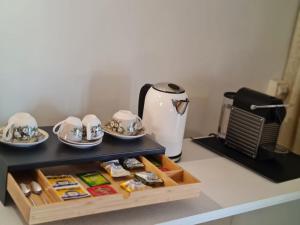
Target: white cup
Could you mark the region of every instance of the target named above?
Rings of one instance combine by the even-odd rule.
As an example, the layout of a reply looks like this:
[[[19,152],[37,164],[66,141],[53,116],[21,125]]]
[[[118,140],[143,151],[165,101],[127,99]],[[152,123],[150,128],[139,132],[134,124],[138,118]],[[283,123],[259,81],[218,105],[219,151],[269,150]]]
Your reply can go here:
[[[120,110],[114,114],[110,123],[111,128],[115,131],[120,134],[127,135],[136,135],[137,132],[142,129],[142,122],[141,118],[134,114],[130,111],[126,110]]]
[[[82,141],[82,123],[80,119],[76,117],[71,116],[66,119],[56,124],[53,128],[53,133],[55,134],[62,139],[66,140],[67,141],[78,142]]]
[[[29,140],[33,137],[36,137],[38,134],[38,126],[36,121],[35,118],[28,113],[22,112],[20,112],[15,114],[9,118],[7,126],[4,129],[2,138],[7,141],[8,141],[14,138],[18,140]]]
[[[99,139],[103,137],[104,133],[101,128],[101,122],[98,117],[92,114],[89,114],[85,116],[82,121],[83,127],[83,137],[90,141]]]

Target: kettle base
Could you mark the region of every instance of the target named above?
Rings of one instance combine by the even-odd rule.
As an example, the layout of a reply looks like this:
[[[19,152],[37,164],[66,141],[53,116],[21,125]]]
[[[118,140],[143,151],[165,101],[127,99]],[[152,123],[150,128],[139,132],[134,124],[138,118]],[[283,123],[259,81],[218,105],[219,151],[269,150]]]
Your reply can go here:
[[[182,153],[179,154],[175,156],[168,156],[171,160],[175,162],[179,162],[181,159],[181,157]]]

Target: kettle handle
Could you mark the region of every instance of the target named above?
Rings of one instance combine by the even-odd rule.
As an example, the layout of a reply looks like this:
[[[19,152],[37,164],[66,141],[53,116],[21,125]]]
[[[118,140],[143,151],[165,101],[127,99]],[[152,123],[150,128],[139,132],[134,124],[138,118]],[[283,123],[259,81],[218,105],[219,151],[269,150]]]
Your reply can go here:
[[[146,95],[148,91],[153,85],[151,84],[146,84],[140,89],[139,98],[138,111],[138,115],[141,119],[143,117],[144,105]]]

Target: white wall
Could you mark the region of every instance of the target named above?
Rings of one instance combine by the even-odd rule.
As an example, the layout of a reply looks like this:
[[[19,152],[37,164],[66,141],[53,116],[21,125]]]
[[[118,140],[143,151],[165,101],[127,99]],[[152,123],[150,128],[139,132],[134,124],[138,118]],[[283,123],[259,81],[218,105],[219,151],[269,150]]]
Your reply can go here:
[[[128,108],[136,112],[139,88],[146,82],[170,81],[180,84],[185,87],[192,100],[188,123],[188,134],[203,134],[216,129],[223,92],[229,90],[236,90],[243,85],[260,90],[265,90],[269,79],[280,77],[283,70],[299,0],[137,0],[8,0],[0,0],[0,124],[4,123],[10,115],[18,111],[27,111],[33,113],[41,125],[52,124],[71,114],[81,116],[87,113],[95,113],[107,121],[113,112],[121,108]]]

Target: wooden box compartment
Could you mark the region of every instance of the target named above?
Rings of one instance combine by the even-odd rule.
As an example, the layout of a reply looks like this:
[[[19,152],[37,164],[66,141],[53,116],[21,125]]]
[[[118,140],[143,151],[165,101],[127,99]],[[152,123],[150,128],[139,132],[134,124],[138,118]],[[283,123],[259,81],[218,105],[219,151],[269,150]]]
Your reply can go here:
[[[189,198],[198,197],[200,193],[200,181],[195,178],[186,171],[165,156],[158,156],[168,168],[173,168],[172,173],[167,173],[162,171],[145,157],[138,158],[144,163],[146,171],[150,171],[156,173],[164,182],[164,186],[146,189],[146,190],[129,193],[120,187],[120,182],[132,178],[120,179],[113,179],[101,168],[99,162],[84,164],[59,166],[55,167],[43,168],[31,171],[22,171],[15,173],[8,173],[7,184],[8,191],[21,213],[25,221],[29,224],[35,224],[59,220],[105,212],[165,202]],[[117,192],[116,194],[93,197],[94,196],[80,199],[64,201],[60,199],[45,176],[50,175],[55,175],[70,174],[74,175],[85,172],[101,170],[101,173],[110,181],[112,186]],[[43,190],[42,196],[31,194],[29,199],[23,194],[19,186],[21,182],[28,183],[33,180],[37,181],[42,186]],[[89,187],[77,177],[75,177],[84,188]]]
[[[163,172],[169,176],[171,177],[173,174],[177,174],[178,172],[183,171],[181,167],[177,164],[168,158],[167,156],[163,155],[159,155],[155,156],[151,156],[147,157],[148,160]]]
[[[198,180],[191,175],[191,174],[184,170],[180,170],[182,171],[179,171],[168,176],[178,184],[183,185],[197,183]]]

